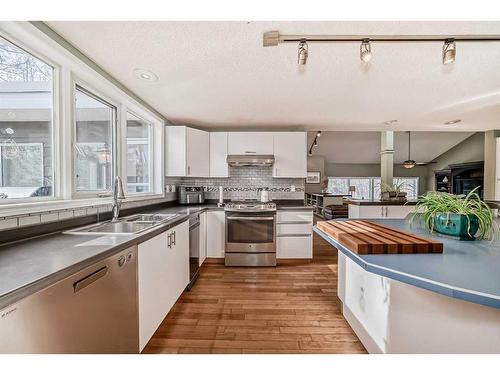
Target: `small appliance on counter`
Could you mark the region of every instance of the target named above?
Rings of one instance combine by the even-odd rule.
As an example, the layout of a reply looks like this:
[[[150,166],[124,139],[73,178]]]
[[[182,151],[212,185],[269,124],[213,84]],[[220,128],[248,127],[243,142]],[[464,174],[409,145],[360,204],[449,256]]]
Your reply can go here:
[[[179,204],[203,204],[205,201],[204,186],[178,186],[178,200]]]

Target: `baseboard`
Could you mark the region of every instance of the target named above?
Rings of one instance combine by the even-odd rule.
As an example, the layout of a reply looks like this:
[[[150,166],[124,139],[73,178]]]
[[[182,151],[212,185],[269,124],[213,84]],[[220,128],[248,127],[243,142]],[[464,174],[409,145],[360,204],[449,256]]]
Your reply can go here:
[[[223,258],[206,258],[204,262],[204,264],[223,264],[225,263],[225,259]]]

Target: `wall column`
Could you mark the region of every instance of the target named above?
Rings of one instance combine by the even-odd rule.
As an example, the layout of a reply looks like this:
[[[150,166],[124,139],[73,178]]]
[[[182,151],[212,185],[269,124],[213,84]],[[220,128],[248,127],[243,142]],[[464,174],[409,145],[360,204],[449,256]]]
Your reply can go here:
[[[500,192],[496,192],[497,178],[500,177],[496,175],[497,167],[497,154],[500,150],[497,150],[497,139],[499,131],[495,130],[485,131],[484,154],[484,199],[494,200],[498,197]]]
[[[381,150],[380,154],[381,170],[381,187],[385,184],[391,186],[393,185],[394,155],[394,131],[385,131],[381,133]]]

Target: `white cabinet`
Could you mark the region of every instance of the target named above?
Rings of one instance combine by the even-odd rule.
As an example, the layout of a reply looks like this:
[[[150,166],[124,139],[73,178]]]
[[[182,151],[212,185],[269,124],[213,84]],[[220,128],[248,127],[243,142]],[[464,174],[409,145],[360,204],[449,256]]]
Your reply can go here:
[[[208,132],[183,126],[167,126],[165,133],[165,175],[175,177],[209,177],[209,145],[210,141]]]
[[[402,219],[406,218],[408,214],[414,212],[415,206],[413,205],[391,205],[387,206],[381,205],[359,205],[349,204],[348,209],[348,217],[352,219]]]
[[[206,212],[202,212],[199,216],[200,216],[200,220],[199,241],[199,266],[201,266],[205,260],[207,256],[207,214]]]
[[[210,139],[210,159],[209,161],[210,165],[209,172],[211,177],[229,177],[228,164],[227,165],[228,143],[228,132],[211,132],[209,137]]]
[[[212,258],[224,258],[225,252],[225,214],[223,210],[218,211],[208,211],[207,214],[207,257]]]
[[[313,255],[312,230],[313,222],[313,215],[312,211],[293,211],[285,210],[277,212],[276,234],[277,246],[277,259],[312,259]]]
[[[274,153],[273,146],[273,132],[228,132],[228,153],[232,155],[258,154],[263,155],[271,155]]]
[[[187,221],[173,228],[138,245],[138,295],[139,317],[139,338],[140,350],[143,349],[183,291],[189,282],[189,224]]]
[[[275,162],[273,172],[273,177],[282,178],[305,178],[307,173],[307,139],[306,132],[274,132],[274,152]]]

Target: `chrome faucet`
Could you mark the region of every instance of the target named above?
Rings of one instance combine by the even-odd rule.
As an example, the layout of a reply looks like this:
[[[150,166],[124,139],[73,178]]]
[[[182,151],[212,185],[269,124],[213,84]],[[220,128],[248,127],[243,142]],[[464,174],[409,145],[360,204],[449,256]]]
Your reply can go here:
[[[112,218],[111,222],[117,222],[118,220],[121,203],[122,200],[125,199],[125,195],[123,189],[122,181],[120,177],[121,176],[116,176],[115,179],[113,187],[113,199],[112,214]]]

